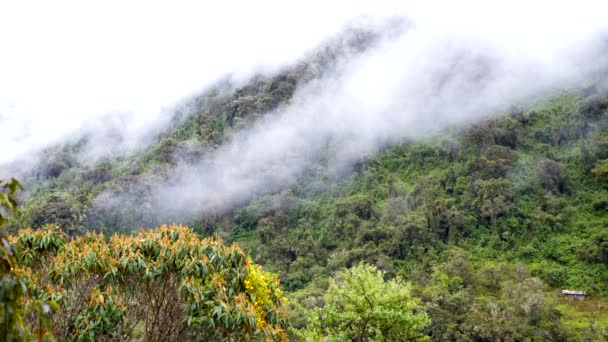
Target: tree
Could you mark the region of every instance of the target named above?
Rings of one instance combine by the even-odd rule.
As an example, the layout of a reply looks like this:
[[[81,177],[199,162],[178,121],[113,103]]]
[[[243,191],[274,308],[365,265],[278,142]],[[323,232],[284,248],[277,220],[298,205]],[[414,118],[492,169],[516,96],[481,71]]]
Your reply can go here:
[[[411,295],[411,287],[400,278],[384,281],[386,273],[373,266],[361,264],[352,268],[343,270],[331,281],[328,289],[324,296],[324,307],[308,310],[309,325],[297,333],[306,340],[329,341],[419,341],[428,339],[421,331],[430,323],[429,318],[419,305],[419,300]]]
[[[136,235],[114,235],[109,238],[91,232],[72,240],[56,227],[49,226],[35,231],[25,230],[11,238],[15,260],[15,272],[19,273],[27,287],[28,296],[23,302],[53,300],[61,307],[52,317],[52,334],[59,339],[175,341],[188,340],[286,340],[287,317],[283,309],[284,299],[275,276],[264,271],[256,265],[236,246],[226,246],[219,240],[209,238],[201,239],[189,228],[181,226],[166,226],[141,232]],[[32,325],[38,316],[30,315],[27,322]]]
[[[473,163],[472,168],[475,178],[486,179],[506,177],[511,170],[513,161],[515,160],[515,156],[513,152],[510,148],[502,146],[495,145],[484,149],[478,159]]]
[[[40,340],[45,336],[50,323],[50,308],[55,306],[52,302],[51,306],[38,300],[30,301],[27,306],[23,304],[26,293],[26,286],[20,272],[8,238],[4,231],[0,231],[0,341],[23,340],[30,340],[36,337]],[[15,196],[18,189],[24,190],[22,185],[14,178],[7,182],[0,180],[0,229],[6,224],[9,215],[19,213]],[[33,313],[37,314],[35,325],[27,326],[25,317]]]
[[[606,160],[601,160],[597,162],[595,166],[591,171],[592,175],[599,181],[606,185],[607,183],[608,185],[608,159],[604,159]]]
[[[41,197],[35,201],[30,202],[29,205],[23,207],[22,212],[27,219],[28,226],[35,227],[42,227],[48,224],[57,225],[69,232],[74,232],[81,228],[85,217],[85,211],[84,206],[79,200],[69,193],[63,192],[52,192],[47,195]]]
[[[579,108],[580,112],[586,117],[595,119],[600,118],[602,114],[608,107],[608,99],[605,94],[595,94],[584,99],[580,101]]]
[[[416,286],[416,290],[428,306],[428,313],[432,321],[426,331],[433,341],[562,341],[569,340],[566,331],[560,323],[560,315],[551,296],[545,295],[546,287],[541,280],[532,276],[525,265],[516,265],[486,260],[472,264],[467,251],[457,248],[450,248],[444,255],[444,261],[436,264],[433,273]]]
[[[537,165],[537,174],[540,179],[541,186],[546,190],[556,192],[563,193],[565,189],[565,172],[562,166],[559,162],[549,159],[544,159],[539,161]]]
[[[492,226],[496,226],[497,218],[502,215],[506,215],[511,207],[512,189],[510,182],[501,178],[502,179],[477,180],[474,185],[476,196],[473,204],[478,208],[479,214],[481,217],[489,219]]]

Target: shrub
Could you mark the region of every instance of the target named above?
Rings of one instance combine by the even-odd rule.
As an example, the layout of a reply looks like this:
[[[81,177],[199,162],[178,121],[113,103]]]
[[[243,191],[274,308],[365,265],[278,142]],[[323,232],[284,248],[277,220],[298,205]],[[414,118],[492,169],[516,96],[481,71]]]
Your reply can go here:
[[[156,229],[141,232],[135,235],[115,235],[107,239],[101,234],[92,233],[70,240],[56,228],[49,227],[36,231],[22,231],[11,240],[18,267],[16,271],[27,286],[28,295],[25,305],[40,301],[51,300],[57,302],[60,308],[52,317],[52,333],[56,338],[97,340],[112,339],[144,339],[148,341],[182,340],[196,338],[207,340],[224,340],[230,338],[238,340],[286,339],[286,315],[283,309],[284,300],[277,278],[251,262],[237,246],[225,246],[220,239],[201,239],[188,228],[181,226],[163,226]],[[36,321],[38,315],[30,315],[30,324]]]

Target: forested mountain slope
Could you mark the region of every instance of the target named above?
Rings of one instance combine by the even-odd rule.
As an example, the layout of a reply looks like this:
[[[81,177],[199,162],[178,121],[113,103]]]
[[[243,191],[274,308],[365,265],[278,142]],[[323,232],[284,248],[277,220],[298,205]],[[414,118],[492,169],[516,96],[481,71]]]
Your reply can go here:
[[[255,123],[266,113],[289,102],[297,88],[331,67],[335,52],[328,49],[313,62],[295,67],[273,77],[258,76],[244,86],[231,89],[220,86],[194,99],[152,146],[133,155],[108,158],[91,165],[78,160],[78,152],[87,145],[86,139],[47,150],[41,165],[23,179],[28,193],[22,198],[20,217],[10,219],[9,230],[55,223],[72,235],[83,235],[86,231],[125,232],[166,222],[186,223],[202,236],[218,235],[245,248],[256,262],[279,274],[283,288],[293,293],[291,322],[296,328],[307,324],[302,310],[317,304],[333,272],[364,262],[377,266],[389,276],[399,275],[414,284],[414,293],[423,300],[432,321],[426,332],[435,340],[477,340],[541,338],[549,340],[588,336],[599,339],[607,330],[608,314],[590,307],[581,314],[575,306],[557,301],[556,290],[564,288],[581,289],[600,301],[608,293],[608,89],[599,82],[585,89],[568,90],[463,127],[457,127],[420,141],[406,141],[385,147],[374,156],[364,156],[350,168],[333,169],[331,143],[315,165],[310,165],[294,186],[254,195],[235,206],[195,217],[180,217],[172,213],[155,212],[149,203],[150,185],[160,182],[180,163],[195,162],[228,141],[234,133]],[[126,196],[133,202],[126,206],[101,206],[100,196]],[[367,38],[357,35],[350,44],[355,47]],[[577,316],[577,324],[567,321]]]

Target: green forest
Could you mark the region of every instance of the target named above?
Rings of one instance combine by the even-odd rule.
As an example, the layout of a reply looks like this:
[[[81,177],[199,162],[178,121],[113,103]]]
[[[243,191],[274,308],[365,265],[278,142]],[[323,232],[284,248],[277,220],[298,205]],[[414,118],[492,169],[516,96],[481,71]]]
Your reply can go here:
[[[608,338],[608,91],[599,80],[585,88],[565,89],[470,124],[450,128],[421,140],[403,139],[359,160],[347,170],[332,171],[332,143],[292,186],[256,194],[232,207],[192,218],[154,211],[149,203],[151,186],[166,179],[179,162],[196,161],[214,152],[239,132],[259,122],[264,114],[289,103],[298,87],[319,76],[321,67],[336,54],[328,48],[309,62],[284,70],[275,76],[256,76],[244,85],[231,90],[221,84],[191,99],[150,146],[133,154],[105,158],[89,165],[76,157],[89,145],[87,137],[45,149],[37,167],[4,186],[0,198],[3,209],[2,298],[0,321],[5,329],[2,339],[179,341],[183,340],[438,341],[601,341]],[[96,206],[100,193],[127,197],[130,205],[113,207]],[[588,293],[584,302],[562,297],[563,288]]]

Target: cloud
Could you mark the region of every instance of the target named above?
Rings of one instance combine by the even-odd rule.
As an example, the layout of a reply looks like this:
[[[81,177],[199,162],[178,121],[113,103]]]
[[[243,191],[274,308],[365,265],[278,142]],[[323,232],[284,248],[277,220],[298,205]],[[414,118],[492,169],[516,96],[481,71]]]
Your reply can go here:
[[[331,35],[339,31],[346,22],[364,12],[362,8],[347,6],[343,8],[273,1],[253,1],[205,2],[105,1],[97,4],[61,0],[52,2],[3,2],[0,6],[0,76],[0,165],[81,132],[84,128],[102,126],[107,118],[121,118],[122,134],[132,146],[142,136],[146,136],[152,124],[161,126],[175,103],[203,89],[227,74],[243,80],[258,70],[272,71],[297,59]]]
[[[493,35],[501,31],[487,18],[483,18],[488,30],[470,30],[468,21],[461,27],[454,23],[440,31],[432,21],[411,17],[413,25],[401,35],[387,39],[379,46],[360,56],[348,56],[339,61],[339,70],[299,90],[289,106],[269,115],[254,128],[244,132],[197,165],[184,165],[173,172],[168,183],[160,185],[156,190],[157,205],[165,211],[186,214],[220,210],[261,194],[271,193],[291,184],[331,146],[333,169],[339,169],[400,139],[425,137],[449,127],[466,125],[505,110],[513,104],[522,104],[559,89],[584,86],[605,62],[600,59],[606,51],[596,49],[603,43],[597,27],[580,36],[568,36],[566,28],[558,41],[532,31],[534,26],[519,27],[507,36]],[[552,34],[559,34],[561,22],[555,18]]]

